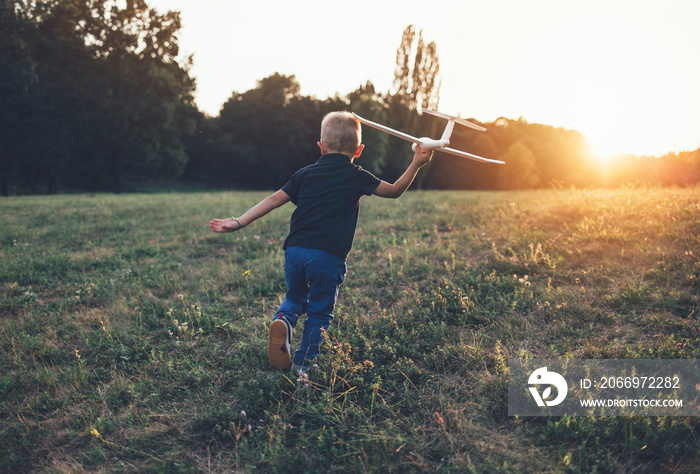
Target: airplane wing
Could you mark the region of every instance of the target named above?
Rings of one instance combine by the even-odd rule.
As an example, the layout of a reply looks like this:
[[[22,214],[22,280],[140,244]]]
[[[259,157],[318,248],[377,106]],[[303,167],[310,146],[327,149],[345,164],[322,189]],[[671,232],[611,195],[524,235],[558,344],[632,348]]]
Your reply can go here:
[[[407,134],[395,130],[385,126],[365,119],[354,113],[352,114],[362,123],[390,134],[403,139],[417,144],[421,144],[421,141],[417,138]]]
[[[420,139],[404,133],[365,119],[354,113],[352,114],[362,123],[390,134],[403,139],[420,145],[422,143]],[[450,148],[447,147],[443,148],[437,148],[436,151],[440,151],[476,161],[487,163],[501,164],[505,164],[505,162],[497,160],[489,159]],[[457,119],[464,122],[473,128],[484,130],[484,128],[461,119]],[[423,109],[425,112],[442,117],[446,115],[436,112]],[[455,119],[451,115],[446,118]]]
[[[487,163],[500,164],[506,164],[503,161],[485,158],[457,150],[447,147],[445,148],[439,149],[436,151],[440,151],[458,156],[476,161]]]

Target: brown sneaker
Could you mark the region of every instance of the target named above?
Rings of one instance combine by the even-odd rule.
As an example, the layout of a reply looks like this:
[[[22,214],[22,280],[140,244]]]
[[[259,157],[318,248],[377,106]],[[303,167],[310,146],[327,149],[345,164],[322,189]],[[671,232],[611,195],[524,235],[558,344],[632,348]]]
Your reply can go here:
[[[268,349],[268,359],[273,367],[279,369],[286,369],[291,365],[292,361],[290,351],[292,335],[293,330],[289,322],[283,316],[271,323],[269,332]]]

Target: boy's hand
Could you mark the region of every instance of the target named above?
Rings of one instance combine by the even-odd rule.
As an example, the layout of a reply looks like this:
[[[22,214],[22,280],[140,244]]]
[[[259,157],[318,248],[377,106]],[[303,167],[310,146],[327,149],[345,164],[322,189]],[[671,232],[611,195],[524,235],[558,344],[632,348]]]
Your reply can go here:
[[[423,150],[420,145],[416,144],[414,153],[413,162],[419,167],[423,167],[431,161],[433,154],[433,150]]]
[[[210,221],[209,225],[212,231],[219,233],[226,233],[233,232],[238,230],[243,227],[237,219],[233,218],[226,219],[214,219]]]

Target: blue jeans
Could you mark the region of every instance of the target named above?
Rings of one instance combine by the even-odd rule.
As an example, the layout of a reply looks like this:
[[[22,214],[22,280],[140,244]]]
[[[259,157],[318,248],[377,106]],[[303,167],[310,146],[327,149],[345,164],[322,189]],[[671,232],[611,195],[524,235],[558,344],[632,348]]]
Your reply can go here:
[[[345,279],[346,265],[344,260],[325,251],[298,247],[288,247],[285,251],[285,277],[288,288],[285,299],[280,306],[273,320],[284,316],[294,328],[300,315],[307,314],[300,346],[295,353],[293,363],[299,366],[308,367],[309,361],[319,355],[322,338],[322,329],[326,330],[331,323],[339,288]]]

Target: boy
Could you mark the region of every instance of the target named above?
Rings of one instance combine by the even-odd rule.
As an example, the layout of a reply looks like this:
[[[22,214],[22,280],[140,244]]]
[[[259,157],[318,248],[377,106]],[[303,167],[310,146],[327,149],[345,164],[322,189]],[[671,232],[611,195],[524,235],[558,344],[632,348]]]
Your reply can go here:
[[[209,223],[212,230],[220,233],[237,231],[291,200],[297,207],[291,218],[290,231],[285,241],[285,275],[288,291],[270,326],[268,345],[268,357],[272,366],[283,370],[292,365],[296,374],[303,377],[307,374],[310,362],[318,356],[323,331],[328,328],[332,319],[339,287],[344,280],[346,271],[345,261],[353,243],[359,212],[359,201],[363,195],[374,195],[386,198],[399,198],[411,184],[419,169],[431,161],[433,151],[425,151],[417,146],[411,163],[401,177],[392,184],[382,180],[352,163],[361,154],[364,147],[361,143],[361,123],[349,112],[332,112],[323,117],[319,145],[322,156],[316,163],[297,171],[283,188],[263,200],[238,218],[214,219]],[[299,317],[303,313],[307,314],[301,343],[293,358],[290,351],[292,332]]]

